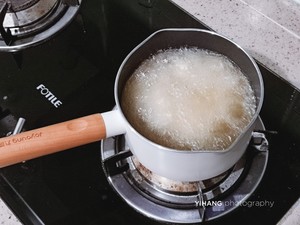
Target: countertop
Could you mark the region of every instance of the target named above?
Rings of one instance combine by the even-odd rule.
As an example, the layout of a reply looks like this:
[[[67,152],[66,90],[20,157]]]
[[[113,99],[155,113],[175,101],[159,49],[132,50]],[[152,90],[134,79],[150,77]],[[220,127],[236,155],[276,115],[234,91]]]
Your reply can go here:
[[[212,29],[236,42],[258,61],[281,77],[295,87],[300,90],[300,16],[300,0],[222,0],[171,0],[184,10]],[[0,224],[11,225],[16,225],[20,223],[10,210],[0,198]],[[299,224],[300,218],[300,201],[298,201],[278,224]]]
[[[19,221],[11,211],[2,200],[0,197],[0,224],[7,225],[17,225],[22,224]]]
[[[243,48],[258,61],[298,89],[300,89],[300,20],[300,0],[236,0],[218,1],[208,0],[204,1],[194,0],[173,0],[173,2],[215,31],[233,40]]]

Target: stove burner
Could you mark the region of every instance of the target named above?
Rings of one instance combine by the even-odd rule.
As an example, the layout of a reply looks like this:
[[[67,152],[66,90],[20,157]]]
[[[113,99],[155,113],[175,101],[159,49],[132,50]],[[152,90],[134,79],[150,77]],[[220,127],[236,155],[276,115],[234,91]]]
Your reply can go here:
[[[102,164],[108,180],[111,185],[115,190],[129,205],[142,214],[155,220],[162,222],[181,224],[198,223],[204,221],[209,221],[225,215],[237,208],[250,197],[260,182],[265,171],[268,159],[268,152],[264,144],[260,152],[258,146],[248,148],[245,155],[239,160],[233,168],[218,176],[208,180],[196,182],[180,182],[172,181],[154,174],[146,168],[141,165],[132,155],[126,144],[125,140],[123,136],[119,136],[114,138],[110,138],[103,141],[101,147]],[[265,130],[262,121],[258,119],[255,126],[255,130]]]
[[[237,183],[245,169],[246,159],[245,155],[241,160],[239,160],[233,168],[213,178],[197,182],[182,182],[172,181],[166,178],[157,175],[153,173],[149,174],[149,170],[144,167],[143,170],[131,166],[131,170],[125,174],[126,179],[130,180],[130,182],[137,187],[137,190],[141,190],[143,192],[147,192],[147,196],[151,199],[159,200],[160,204],[175,208],[194,208],[196,203],[201,199],[204,201],[208,201],[216,199],[220,199],[221,195],[228,191],[233,185]]]
[[[9,5],[9,11],[7,12],[15,12],[23,10],[28,8],[32,6],[38,2],[40,0],[0,0],[0,5],[4,4],[6,1]]]
[[[231,171],[227,171],[218,176],[215,177],[207,180],[196,182],[184,182],[174,181],[167,178],[162,177],[156,174],[149,170],[145,167],[133,156],[131,157],[133,169],[131,170],[135,172],[131,173],[137,181],[142,180],[144,180],[152,186],[156,188],[170,192],[177,192],[181,193],[194,192],[198,192],[199,187],[203,190],[207,190],[219,184],[230,172]]]
[[[51,12],[58,3],[58,0],[21,0],[16,1],[2,1],[2,5],[7,5],[6,13],[4,18],[3,25],[6,29],[10,28],[13,35],[17,35],[23,34],[23,36],[26,32],[20,30],[20,28],[28,25],[42,19],[45,16]],[[33,29],[34,31],[34,26]]]
[[[73,18],[78,12],[81,0],[0,0],[0,31],[1,35],[0,40],[0,51],[11,52],[15,52],[41,43],[47,40],[71,22]]]

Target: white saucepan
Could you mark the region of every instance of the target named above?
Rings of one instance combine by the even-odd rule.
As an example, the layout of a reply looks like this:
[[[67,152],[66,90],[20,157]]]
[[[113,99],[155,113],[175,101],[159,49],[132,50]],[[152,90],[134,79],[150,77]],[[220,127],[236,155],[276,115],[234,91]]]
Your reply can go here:
[[[65,122],[21,133],[13,136],[5,137],[0,139],[0,167],[4,167],[10,165],[23,161],[97,141],[110,137],[123,134],[132,152],[143,165],[155,173],[167,178],[178,181],[194,181],[203,180],[214,177],[229,169],[239,160],[246,150],[251,138],[254,127],[254,123],[258,118],[262,106],[264,89],[263,88],[263,81],[257,65],[253,59],[239,46],[225,37],[213,32],[199,29],[163,29],[154,33],[135,48],[125,59],[119,69],[116,79],[114,94],[115,92],[116,109],[109,112],[95,114]],[[243,72],[248,78],[256,96],[256,111],[250,123],[228,149],[211,151],[207,150],[189,151],[185,151],[167,148],[151,141],[144,137],[136,131],[126,119],[121,109],[120,99],[125,82],[139,65],[152,54],[156,53],[158,50],[170,48],[178,48],[184,46],[191,46],[211,50],[227,56],[240,67]]]

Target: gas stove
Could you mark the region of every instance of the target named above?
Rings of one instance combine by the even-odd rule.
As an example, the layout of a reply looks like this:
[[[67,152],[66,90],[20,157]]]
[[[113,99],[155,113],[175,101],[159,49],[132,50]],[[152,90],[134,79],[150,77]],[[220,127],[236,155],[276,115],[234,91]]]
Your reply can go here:
[[[265,91],[264,103],[257,126],[258,130],[266,137],[267,149],[256,149],[257,143],[249,147],[248,153],[233,168],[217,177],[204,181],[183,184],[175,181],[161,182],[167,179],[153,175],[133,158],[122,136],[108,139],[102,142],[90,144],[7,167],[0,170],[0,196],[24,224],[85,224],[89,225],[102,223],[113,224],[191,224],[204,222],[210,224],[275,224],[286,212],[299,197],[300,180],[299,127],[299,91],[259,64],[264,79]],[[14,41],[10,45],[3,42],[0,53],[1,74],[0,91],[0,135],[4,136],[87,115],[111,110],[115,105],[113,93],[115,77],[118,69],[126,55],[138,44],[155,31],[162,28],[184,27],[210,29],[168,1],[113,0],[61,1],[47,1],[54,6],[41,17],[50,16],[60,3],[73,11],[62,29],[42,41],[23,48],[23,42]],[[4,8],[9,13],[20,10],[17,6]],[[31,8],[40,1],[29,1],[27,6]],[[22,56],[21,64],[16,58],[15,50]],[[69,13],[63,14],[59,13],[58,21]],[[12,35],[18,35],[11,29]],[[13,47],[19,43],[21,47]],[[5,6],[6,1],[0,1]]]

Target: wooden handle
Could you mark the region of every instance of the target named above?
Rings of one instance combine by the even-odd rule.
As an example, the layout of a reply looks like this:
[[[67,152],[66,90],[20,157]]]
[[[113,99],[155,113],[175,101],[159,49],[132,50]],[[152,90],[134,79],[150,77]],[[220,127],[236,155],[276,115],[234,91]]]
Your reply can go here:
[[[101,140],[106,137],[106,128],[101,114],[94,114],[92,115],[72,120],[25,132],[8,137],[0,138],[0,168],[38,157],[64,150]]]

